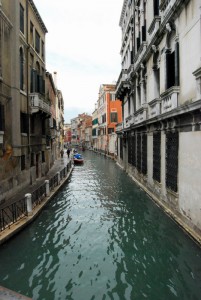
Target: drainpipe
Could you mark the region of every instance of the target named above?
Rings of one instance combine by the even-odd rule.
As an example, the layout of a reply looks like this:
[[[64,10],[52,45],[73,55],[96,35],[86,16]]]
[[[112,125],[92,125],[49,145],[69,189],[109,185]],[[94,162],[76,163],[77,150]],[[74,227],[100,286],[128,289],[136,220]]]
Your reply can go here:
[[[26,51],[27,69],[27,92],[27,105],[28,123],[28,153],[29,155],[31,151],[30,150],[30,113],[29,96],[29,46],[30,48],[28,37],[28,15],[29,17],[28,11],[29,5],[28,1],[30,0],[26,0],[26,44],[27,42]]]
[[[134,62],[135,52],[135,1],[133,4],[133,60]],[[135,80],[135,72],[134,74],[134,79],[133,77],[134,81],[134,95],[133,93],[134,99],[134,114],[136,110],[136,95]],[[134,66],[133,69],[134,71]]]

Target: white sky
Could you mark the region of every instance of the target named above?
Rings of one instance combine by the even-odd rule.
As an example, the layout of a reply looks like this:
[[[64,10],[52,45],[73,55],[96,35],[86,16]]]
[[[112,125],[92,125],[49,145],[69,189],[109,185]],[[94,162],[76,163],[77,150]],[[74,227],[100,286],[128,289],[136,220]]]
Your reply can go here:
[[[48,30],[46,37],[46,67],[49,72],[57,71],[57,86],[62,92],[64,100],[65,110],[65,122],[70,122],[70,119],[75,117],[80,113],[85,112],[91,114],[94,110],[98,95],[100,84],[113,83],[118,80],[121,69],[120,49],[121,45],[121,30],[119,26],[119,22],[123,3],[123,0],[33,0]]]

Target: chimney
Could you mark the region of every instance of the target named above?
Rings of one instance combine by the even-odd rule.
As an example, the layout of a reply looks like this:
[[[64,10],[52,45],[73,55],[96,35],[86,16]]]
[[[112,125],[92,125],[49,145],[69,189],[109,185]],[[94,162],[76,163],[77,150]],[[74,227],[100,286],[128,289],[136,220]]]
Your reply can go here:
[[[57,90],[57,72],[56,71],[52,74],[54,74],[53,79],[54,77],[54,83]]]

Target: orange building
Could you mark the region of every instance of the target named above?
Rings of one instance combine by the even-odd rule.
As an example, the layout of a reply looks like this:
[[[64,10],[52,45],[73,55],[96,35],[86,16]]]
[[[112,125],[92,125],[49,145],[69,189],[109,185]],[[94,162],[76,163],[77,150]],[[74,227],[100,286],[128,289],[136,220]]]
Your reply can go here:
[[[116,99],[115,90],[116,86],[113,84],[101,84],[99,91],[99,97],[97,103],[97,111],[96,115],[98,120],[98,126],[93,128],[93,148],[103,153],[111,155],[115,155],[116,151],[116,125],[122,122],[122,104],[120,100]],[[92,124],[97,124],[94,119]]]

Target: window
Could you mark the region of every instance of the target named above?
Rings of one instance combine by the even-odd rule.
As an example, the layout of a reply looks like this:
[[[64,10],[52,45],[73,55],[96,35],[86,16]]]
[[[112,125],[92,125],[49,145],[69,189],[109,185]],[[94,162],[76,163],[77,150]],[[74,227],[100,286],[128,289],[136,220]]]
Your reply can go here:
[[[23,51],[21,47],[20,50],[20,89],[23,90],[24,88],[24,64]]]
[[[169,132],[167,133],[166,134],[166,187],[172,190],[172,191],[177,192],[178,188],[177,184],[178,180],[178,160],[179,140],[179,136],[178,132]]]
[[[97,129],[92,129],[92,136],[96,136],[97,135],[96,130]]]
[[[117,123],[118,122],[117,113],[118,112],[112,112],[110,115],[111,122],[113,122]]]
[[[45,153],[46,152],[42,151],[42,162],[45,162]]]
[[[45,53],[44,50],[44,42],[42,40],[41,49],[41,53],[42,51],[41,55],[44,61],[45,54],[44,56]]]
[[[22,155],[21,158],[21,169],[22,171],[25,170],[25,155]]]
[[[116,100],[115,97],[115,93],[110,93],[110,99],[111,101],[115,101]]]
[[[106,114],[102,115],[102,123],[105,123],[106,121]]]
[[[94,125],[98,124],[98,118],[97,118],[92,121],[92,125]]]
[[[141,31],[142,35],[142,41],[146,41],[146,21],[145,19],[144,24],[142,27],[142,33]]]
[[[153,135],[153,179],[159,182],[161,181],[161,132],[155,132]]]
[[[114,132],[114,128],[108,128],[108,134],[112,134]]]
[[[28,123],[28,115],[26,113],[22,113],[21,111],[21,133],[28,133],[28,126],[29,128]]]
[[[159,0],[154,0],[154,16],[158,16],[159,14]]]
[[[32,22],[30,20],[30,43],[33,47],[34,42],[33,33],[34,27]]]
[[[141,171],[141,169],[142,165],[141,167],[142,161],[142,154],[141,139],[141,134],[138,134],[137,137],[137,147],[136,145],[137,151],[137,165],[136,163],[137,169],[140,173]]]
[[[166,52],[166,87],[167,89],[173,86],[178,86],[179,84],[179,48],[179,44],[178,42],[175,44],[174,51],[171,51],[170,47]]]
[[[4,104],[3,106],[0,102],[0,131],[4,131],[5,129],[5,117]]]
[[[35,32],[35,49],[38,54],[40,53],[40,36],[36,30]]]
[[[131,100],[129,96],[127,102],[128,100],[128,113],[130,116],[131,110]]]
[[[173,52],[171,53],[166,53],[166,69],[167,75],[166,79],[167,89],[175,85],[175,53]]]
[[[20,30],[23,34],[24,32],[24,9],[22,5],[20,3]]]

